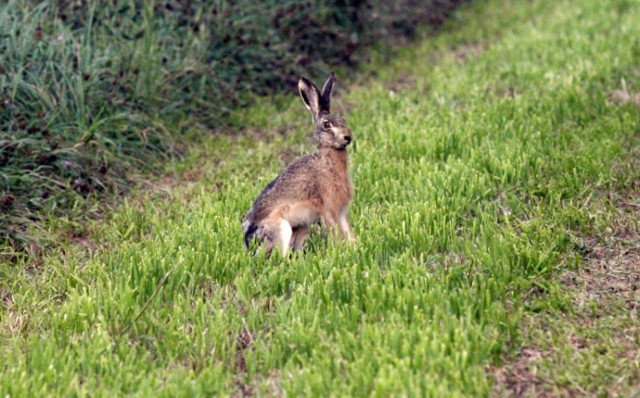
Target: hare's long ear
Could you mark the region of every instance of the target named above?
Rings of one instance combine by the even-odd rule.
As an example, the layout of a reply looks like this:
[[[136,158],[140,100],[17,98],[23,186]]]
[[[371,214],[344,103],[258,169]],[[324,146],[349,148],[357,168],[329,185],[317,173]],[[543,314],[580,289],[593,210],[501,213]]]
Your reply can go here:
[[[298,86],[301,97],[306,106],[311,112],[313,116],[314,122],[317,120],[322,110],[321,105],[321,99],[320,94],[316,86],[310,81],[303,76],[298,82]]]
[[[324,85],[322,90],[321,97],[321,110],[330,113],[330,106],[331,94],[333,86],[335,79],[335,75],[332,71]]]

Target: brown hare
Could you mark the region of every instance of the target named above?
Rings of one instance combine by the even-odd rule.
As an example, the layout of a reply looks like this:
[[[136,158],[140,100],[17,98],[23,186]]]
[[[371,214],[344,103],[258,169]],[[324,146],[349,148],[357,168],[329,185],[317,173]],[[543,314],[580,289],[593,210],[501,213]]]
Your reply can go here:
[[[264,188],[244,218],[243,227],[247,249],[254,236],[265,243],[265,252],[269,256],[275,246],[279,246],[284,256],[291,246],[294,251],[300,251],[309,233],[309,226],[323,220],[325,225],[333,235],[353,241],[355,237],[347,219],[348,206],[352,198],[352,186],[348,174],[348,165],[347,146],[351,143],[353,136],[343,117],[330,114],[330,99],[335,77],[332,72],[323,87],[322,92],[310,81],[302,76],[298,83],[298,89],[304,103],[312,114],[315,130],[313,137],[317,144],[317,150],[290,163],[283,172]]]

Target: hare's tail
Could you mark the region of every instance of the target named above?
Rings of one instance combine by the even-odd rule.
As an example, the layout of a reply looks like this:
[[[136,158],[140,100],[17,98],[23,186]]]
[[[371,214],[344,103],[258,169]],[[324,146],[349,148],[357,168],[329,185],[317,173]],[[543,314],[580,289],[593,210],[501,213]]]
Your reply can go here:
[[[245,232],[244,243],[247,249],[248,249],[250,244],[252,240],[256,234],[258,229],[258,225],[255,225],[257,224],[246,221],[244,222],[243,228]]]
[[[256,233],[258,228],[256,225],[251,225],[245,234],[244,242],[245,246],[248,250],[250,244]]]

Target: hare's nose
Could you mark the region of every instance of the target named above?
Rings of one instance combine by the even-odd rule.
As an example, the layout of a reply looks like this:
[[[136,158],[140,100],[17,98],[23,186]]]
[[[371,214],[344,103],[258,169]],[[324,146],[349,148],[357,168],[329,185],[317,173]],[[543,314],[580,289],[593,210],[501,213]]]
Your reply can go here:
[[[343,136],[345,137],[343,138],[346,143],[349,144],[351,142],[352,138],[351,136],[345,135],[347,136]]]

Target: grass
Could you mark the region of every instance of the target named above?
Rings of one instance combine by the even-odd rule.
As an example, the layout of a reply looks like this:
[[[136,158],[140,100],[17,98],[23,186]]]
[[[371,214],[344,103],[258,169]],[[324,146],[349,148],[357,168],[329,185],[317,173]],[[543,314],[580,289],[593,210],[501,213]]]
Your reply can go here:
[[[57,243],[42,232],[48,216],[65,217],[80,222],[97,214],[95,209],[161,169],[165,162],[182,157],[184,144],[204,132],[223,133],[232,109],[243,106],[258,95],[273,95],[295,86],[299,74],[323,74],[339,66],[354,66],[366,58],[371,43],[412,38],[417,26],[437,27],[462,0],[416,2],[350,2],[348,7],[330,0],[304,3],[297,1],[212,1],[200,2],[154,1],[103,2],[99,6],[85,2],[11,0],[0,8],[0,227],[0,256],[3,260],[33,257]]]
[[[639,393],[637,383],[640,376],[640,357],[637,307],[640,300],[638,292],[640,253],[640,221],[637,210],[638,184],[637,178],[634,190],[623,195],[619,192],[611,191],[601,197],[601,202],[590,208],[592,216],[608,219],[610,225],[576,242],[576,249],[581,252],[584,260],[578,269],[564,269],[553,282],[547,295],[531,294],[526,303],[530,310],[523,315],[521,346],[503,366],[492,368],[498,382],[495,391],[534,395],[549,393],[567,395],[635,396]],[[548,302],[553,300],[565,304],[549,308]],[[640,147],[636,139],[635,154]],[[636,156],[632,164],[638,165]]]
[[[51,395],[139,395],[472,396],[496,394],[539,393],[631,396],[639,393],[637,344],[628,344],[638,326],[637,310],[622,310],[622,300],[597,300],[583,307],[578,283],[568,287],[563,276],[592,266],[590,239],[615,235],[619,218],[637,224],[637,212],[618,211],[610,195],[625,195],[625,202],[637,207],[639,170],[633,158],[637,155],[640,109],[631,102],[614,103],[608,95],[615,90],[640,91],[640,5],[632,1],[549,1],[510,2],[491,0],[460,11],[441,36],[402,51],[393,64],[371,66],[366,85],[339,87],[336,105],[342,106],[355,135],[350,164],[357,195],[349,214],[359,241],[354,248],[325,241],[316,233],[304,255],[285,259],[252,257],[243,250],[240,219],[262,187],[294,156],[309,151],[308,121],[299,100],[266,102],[233,117],[250,128],[236,138],[205,138],[178,173],[124,203],[117,211],[38,264],[3,264],[0,268],[0,394],[12,396]],[[522,359],[541,358],[524,364],[534,388],[513,384]],[[567,347],[576,329],[585,336],[582,346]]]

